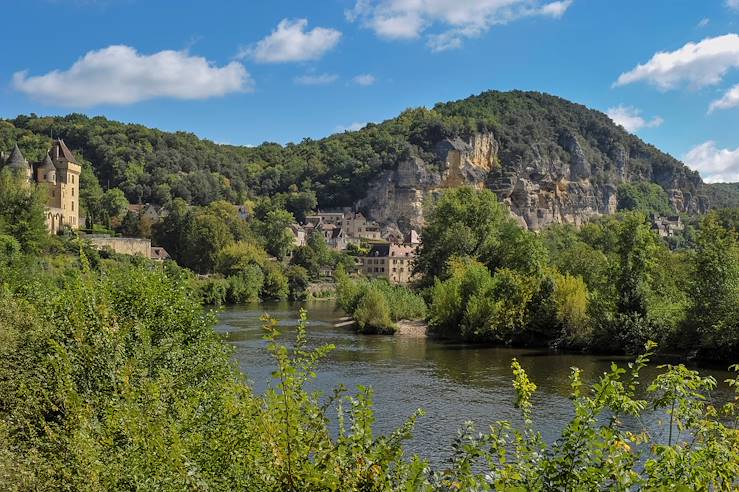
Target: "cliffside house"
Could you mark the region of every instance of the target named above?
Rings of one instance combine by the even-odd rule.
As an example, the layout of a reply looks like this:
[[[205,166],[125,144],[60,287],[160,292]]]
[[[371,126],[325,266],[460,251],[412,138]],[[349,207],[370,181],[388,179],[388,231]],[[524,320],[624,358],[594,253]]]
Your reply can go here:
[[[81,167],[77,162],[75,157],[62,140],[57,139],[44,157],[38,162],[28,162],[16,144],[8,154],[0,153],[0,167],[7,167],[25,178],[30,183],[34,183],[47,190],[47,201],[45,213],[46,223],[49,233],[54,234],[62,230],[65,226],[76,230],[80,227],[79,212],[79,179],[81,172]]]
[[[679,215],[670,216],[664,217],[656,215],[652,215],[652,229],[655,230],[660,237],[671,237],[684,230],[684,225]]]
[[[385,278],[389,283],[408,284],[413,280],[412,269],[415,258],[416,250],[416,246],[408,244],[379,243],[372,245],[369,253],[365,256],[359,258],[360,267],[359,271],[367,277],[374,278]]]

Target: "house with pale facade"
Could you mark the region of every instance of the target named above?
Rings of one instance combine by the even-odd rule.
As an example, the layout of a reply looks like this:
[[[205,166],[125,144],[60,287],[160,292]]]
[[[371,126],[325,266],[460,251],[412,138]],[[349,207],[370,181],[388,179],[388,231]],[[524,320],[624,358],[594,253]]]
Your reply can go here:
[[[372,244],[368,254],[358,258],[359,262],[359,271],[367,277],[372,278],[382,278],[391,283],[403,284],[407,284],[414,280],[412,273],[416,252],[416,245],[384,243]]]
[[[47,201],[45,213],[46,222],[49,233],[55,234],[65,227],[76,229],[80,228],[79,213],[79,180],[81,172],[81,167],[72,153],[61,139],[56,139],[44,158],[37,162],[29,162],[24,156],[16,144],[7,156],[3,153],[0,157],[0,166],[9,168],[27,179],[29,183],[34,183],[47,190]]]

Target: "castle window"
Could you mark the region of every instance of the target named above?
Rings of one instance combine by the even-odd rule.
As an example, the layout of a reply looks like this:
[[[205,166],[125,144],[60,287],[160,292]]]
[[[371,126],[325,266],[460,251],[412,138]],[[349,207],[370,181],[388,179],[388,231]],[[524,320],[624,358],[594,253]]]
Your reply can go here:
[[[71,205],[71,210],[74,211],[74,203],[72,200]]]

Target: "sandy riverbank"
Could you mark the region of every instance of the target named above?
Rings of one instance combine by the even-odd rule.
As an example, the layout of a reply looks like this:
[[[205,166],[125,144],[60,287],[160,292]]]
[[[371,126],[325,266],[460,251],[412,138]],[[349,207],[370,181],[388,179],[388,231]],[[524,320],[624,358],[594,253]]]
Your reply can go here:
[[[395,334],[396,336],[419,337],[426,337],[428,326],[424,320],[402,320],[396,323],[397,328]]]

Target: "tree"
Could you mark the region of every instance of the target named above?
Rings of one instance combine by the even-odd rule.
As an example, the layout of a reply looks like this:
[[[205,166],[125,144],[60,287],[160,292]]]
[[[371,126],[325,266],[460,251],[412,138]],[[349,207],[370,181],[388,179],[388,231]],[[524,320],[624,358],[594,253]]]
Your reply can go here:
[[[119,219],[127,212],[129,203],[124,194],[119,188],[111,188],[102,195],[101,202],[101,208],[107,214],[110,219]]]
[[[712,213],[705,217],[697,238],[697,247],[692,260],[693,265],[692,280],[690,291],[690,307],[688,315],[688,327],[698,345],[705,351],[710,351],[713,355],[722,354],[728,356],[736,355],[739,350],[739,245],[737,241],[737,235],[734,231],[721,226],[716,215]]]
[[[24,177],[18,175],[8,168],[0,169],[0,235],[7,235],[13,237],[25,252],[33,253],[38,251],[46,240],[47,232],[44,214],[46,199],[46,190],[41,187],[37,187],[28,183]]]
[[[657,238],[643,214],[636,212],[626,214],[618,230],[618,240],[619,268],[616,283],[618,294],[617,309],[620,314],[634,314],[645,318],[648,313],[648,303],[647,303],[650,280],[657,248]]]
[[[288,212],[284,210],[271,210],[266,215],[260,227],[266,246],[266,250],[272,255],[281,260],[288,255],[293,248],[295,241],[290,226],[295,223],[294,217]]]
[[[619,186],[617,191],[618,207],[619,210],[639,211],[648,214],[653,213],[661,215],[666,215],[671,213],[672,209],[669,202],[669,197],[663,188],[657,184],[645,181],[641,181],[634,183],[624,183]]]
[[[154,243],[164,247],[177,262],[184,265],[185,255],[188,238],[187,236],[191,227],[194,214],[190,211],[186,202],[180,198],[175,198],[168,208],[168,215],[160,222],[154,225],[152,232],[152,238]]]
[[[444,193],[427,218],[427,224],[421,235],[421,244],[414,269],[415,273],[422,275],[423,284],[429,286],[436,277],[443,279],[449,276],[448,263],[452,257],[466,257],[477,258],[483,261],[493,259],[496,247],[500,245],[501,227],[510,225],[512,221],[507,210],[498,203],[495,194],[489,190],[478,191],[467,186],[450,190]]]
[[[185,250],[183,264],[200,273],[209,273],[213,271],[217,260],[223,248],[234,240],[224,222],[214,215],[203,213],[195,215],[190,231],[186,236]]]

